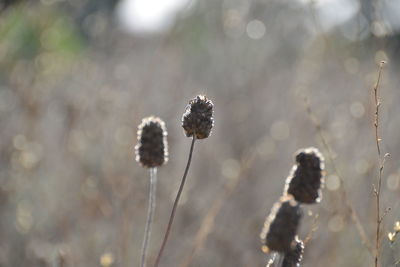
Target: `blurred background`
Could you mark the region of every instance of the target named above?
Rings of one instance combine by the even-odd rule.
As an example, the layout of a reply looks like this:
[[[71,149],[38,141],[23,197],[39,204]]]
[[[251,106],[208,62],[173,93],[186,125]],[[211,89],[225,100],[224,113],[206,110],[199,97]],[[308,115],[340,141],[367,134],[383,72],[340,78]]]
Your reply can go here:
[[[167,123],[170,156],[168,164],[158,169],[159,178],[156,215],[150,246],[150,263],[155,260],[189,152],[190,140],[184,136],[180,122],[186,103],[197,94],[205,94],[215,103],[215,126],[211,138],[196,142],[192,165],[170,238],[162,262],[162,266],[265,266],[269,256],[262,253],[259,235],[265,218],[282,193],[284,182],[294,162],[293,155],[298,148],[316,146],[328,157],[320,137],[321,132],[329,146],[343,184],[328,160],[326,181],[321,204],[305,206],[300,236],[303,240],[314,227],[312,238],[307,244],[302,266],[372,266],[373,258],[361,239],[341,197],[345,189],[372,245],[375,237],[376,210],[373,186],[377,179],[378,163],[373,122],[375,109],[372,91],[378,75],[379,63],[386,60],[379,89],[382,99],[380,119],[383,152],[392,154],[385,166],[382,187],[382,210],[391,207],[383,222],[382,239],[382,266],[396,266],[400,253],[398,242],[389,242],[387,235],[399,218],[400,148],[400,72],[400,2],[396,0],[185,0],[48,0],[34,1],[0,0],[0,266],[138,266],[148,200],[149,172],[134,161],[137,126],[145,116],[158,115]]]

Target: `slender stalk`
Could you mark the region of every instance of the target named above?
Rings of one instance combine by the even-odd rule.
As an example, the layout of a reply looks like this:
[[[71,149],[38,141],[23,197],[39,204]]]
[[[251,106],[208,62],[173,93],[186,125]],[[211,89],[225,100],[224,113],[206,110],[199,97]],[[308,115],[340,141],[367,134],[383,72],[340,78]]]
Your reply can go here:
[[[286,256],[282,255],[278,263],[279,265],[276,266],[281,267],[287,267],[287,265],[288,264],[284,263],[284,257]]]
[[[366,234],[365,230],[357,213],[349,199],[344,179],[336,165],[336,164],[331,147],[328,143],[326,138],[322,131],[322,127],[320,123],[317,119],[312,110],[307,98],[306,97],[305,102],[306,110],[322,142],[322,144],[326,152],[327,157],[331,164],[334,173],[339,179],[342,186],[340,187],[341,191],[341,198],[344,204],[347,211],[351,216],[351,218],[356,227],[358,233],[363,243],[374,258],[374,249],[371,243]]]
[[[376,106],[375,113],[375,119],[374,123],[375,129],[375,136],[377,149],[379,160],[381,157],[380,143],[381,139],[379,137],[379,113],[380,101],[378,93],[378,90],[381,77],[382,69],[384,62],[381,62],[378,74],[378,78],[375,86],[374,87],[374,94],[375,108]]]
[[[65,252],[61,249],[58,250],[53,263],[52,266],[55,267],[65,267],[66,265],[66,260],[65,256],[66,258]]]
[[[282,267],[283,260],[284,258],[283,254],[277,253],[276,261],[275,265],[276,264],[275,266],[280,267]]]
[[[155,166],[154,168],[150,168],[150,182],[149,201],[147,217],[145,229],[145,234],[142,247],[141,260],[140,266],[143,267],[147,266],[146,265],[146,261],[148,245],[151,234],[151,226],[153,221],[156,205],[156,197],[157,175],[157,169]]]
[[[159,264],[169,236],[176,211],[178,204],[186,179],[190,165],[192,157],[194,146],[195,141],[196,139],[194,134],[193,137],[191,144],[188,160],[182,179],[177,195],[174,202],[172,211],[169,220],[166,232],[159,252],[154,266],[158,267]]]
[[[378,78],[373,90],[374,91],[375,109],[375,119],[374,123],[375,131],[375,138],[377,149],[379,164],[379,168],[378,183],[376,187],[374,187],[374,192],[376,199],[376,207],[377,211],[376,216],[376,230],[375,259],[374,264],[375,262],[375,267],[379,267],[379,261],[380,239],[380,233],[381,223],[383,219],[383,216],[381,216],[380,205],[380,196],[381,190],[382,176],[386,154],[382,160],[381,154],[380,143],[381,139],[379,137],[379,108],[381,103],[379,97],[378,90],[381,77],[382,69],[385,62],[381,62],[378,74]]]

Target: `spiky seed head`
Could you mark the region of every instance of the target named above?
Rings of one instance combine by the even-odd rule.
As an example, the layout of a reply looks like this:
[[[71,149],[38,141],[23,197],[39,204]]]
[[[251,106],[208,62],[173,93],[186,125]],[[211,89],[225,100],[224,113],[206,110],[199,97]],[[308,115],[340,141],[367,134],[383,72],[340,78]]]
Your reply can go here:
[[[308,204],[319,203],[322,197],[321,188],[323,184],[324,176],[324,158],[317,148],[310,147],[298,151],[295,158],[296,164],[294,165],[290,174],[286,180],[286,186],[285,184],[284,194],[292,194],[297,202]]]
[[[196,139],[202,139],[207,138],[210,134],[214,123],[213,114],[213,104],[211,100],[207,99],[207,97],[203,95],[199,95],[192,99],[186,107],[185,112],[182,118],[182,126],[184,130],[187,137],[195,135]]]
[[[151,117],[144,118],[141,123],[138,127],[137,137],[138,139],[138,143],[135,147],[136,157],[136,161],[140,163],[143,167],[150,168],[157,167],[162,165],[168,161],[168,154],[167,133],[165,124],[159,117],[149,116]]]
[[[294,248],[290,251],[286,253],[285,252],[284,258],[282,263],[282,267],[299,267],[303,256],[304,248],[304,243],[296,236],[295,240],[295,244]]]
[[[281,198],[277,203],[275,203],[270,213],[266,219],[260,236],[263,244],[262,249],[265,253],[272,251],[283,253],[291,251],[295,245],[294,241],[300,221],[302,216],[302,212],[298,202],[294,200],[293,196],[287,195]]]

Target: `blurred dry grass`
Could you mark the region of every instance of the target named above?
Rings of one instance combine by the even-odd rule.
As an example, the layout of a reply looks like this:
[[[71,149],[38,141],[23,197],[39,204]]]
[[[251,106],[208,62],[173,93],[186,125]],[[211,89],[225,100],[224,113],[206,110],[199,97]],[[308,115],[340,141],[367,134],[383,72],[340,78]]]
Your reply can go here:
[[[197,143],[188,180],[164,257],[163,266],[179,266],[190,255],[204,217],[216,205],[220,206],[210,218],[214,224],[187,266],[264,266],[268,258],[260,250],[259,234],[265,217],[282,192],[285,179],[293,163],[293,154],[299,147],[322,146],[318,134],[305,109],[303,97],[307,97],[336,158],[336,163],[344,178],[351,203],[357,211],[370,239],[374,237],[375,210],[372,186],[377,174],[377,161],[374,141],[372,88],[377,77],[377,64],[382,60],[388,60],[381,83],[381,124],[382,148],[393,155],[385,167],[381,200],[383,206],[393,208],[382,223],[385,231],[391,231],[399,213],[400,171],[397,165],[400,133],[398,35],[377,38],[372,35],[359,41],[345,40],[338,27],[322,35],[309,7],[287,1],[201,1],[179,20],[171,32],[158,36],[135,36],[120,32],[107,12],[100,10],[89,20],[81,19],[64,2],[48,5],[35,3],[10,6],[0,13],[0,237],[0,266],[51,266],[62,253],[66,266],[133,266],[138,262],[147,204],[148,175],[134,160],[136,129],[142,117],[153,114],[164,118],[169,132],[170,162],[159,170],[158,204],[150,251],[153,258],[159,246],[186,159],[190,141],[182,132],[180,120],[188,100],[198,93],[205,93],[215,103],[215,127],[211,138]],[[373,260],[358,235],[350,219],[344,216],[343,203],[338,192],[340,184],[329,163],[322,204],[308,207],[310,214],[319,214],[318,228],[306,248],[302,266],[371,266]],[[398,243],[390,244],[383,232],[382,255],[384,266],[394,266],[399,254]],[[245,27],[253,19],[261,20],[267,32],[259,39],[252,39],[255,33]],[[301,228],[302,237],[306,237],[315,216],[306,216]]]

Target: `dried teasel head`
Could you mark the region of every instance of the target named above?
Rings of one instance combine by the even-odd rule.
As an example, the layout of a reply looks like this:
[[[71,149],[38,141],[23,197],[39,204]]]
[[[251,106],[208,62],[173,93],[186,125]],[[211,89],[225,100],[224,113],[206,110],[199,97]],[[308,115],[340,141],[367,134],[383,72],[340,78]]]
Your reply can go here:
[[[207,138],[210,134],[214,123],[213,114],[213,104],[211,100],[207,99],[207,97],[203,95],[199,95],[192,99],[189,103],[186,108],[182,118],[182,126],[184,129],[186,136],[189,137],[195,135],[196,139],[202,139]]]
[[[167,133],[165,124],[160,118],[151,116],[150,117],[144,118],[141,123],[138,127],[138,143],[135,147],[136,157],[136,161],[141,163],[143,167],[151,168],[160,166],[168,161],[168,156]]]
[[[265,253],[272,251],[283,253],[290,252],[295,246],[295,238],[302,214],[302,212],[298,202],[294,200],[293,196],[287,195],[281,198],[279,202],[275,203],[269,215],[266,219],[264,226],[260,235],[263,244],[262,249]]]
[[[309,148],[299,150],[296,154],[296,163],[293,167],[289,176],[286,180],[286,186],[285,184],[284,194],[290,194],[294,196],[295,200],[301,203],[311,204],[320,202],[322,196],[321,192],[321,188],[323,184],[324,172],[324,158],[318,149],[311,147]]]
[[[283,261],[281,266],[284,267],[299,267],[303,256],[304,248],[304,243],[296,236],[295,240],[295,244],[294,248],[290,251],[286,253],[285,253]]]

